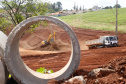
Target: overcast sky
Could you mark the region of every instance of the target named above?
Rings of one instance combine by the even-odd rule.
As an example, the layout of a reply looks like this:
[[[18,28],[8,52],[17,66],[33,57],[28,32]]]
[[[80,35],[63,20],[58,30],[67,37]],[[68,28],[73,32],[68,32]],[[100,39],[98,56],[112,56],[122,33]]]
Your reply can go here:
[[[116,0],[47,0],[50,1],[52,3],[59,1],[62,3],[63,9],[70,9],[68,10],[73,9],[74,3],[76,3],[76,5],[80,6],[78,7],[82,6],[82,8],[84,4],[84,7],[88,9],[94,7],[92,6],[97,5],[100,7],[104,6],[102,7],[108,6],[112,6],[112,7],[116,4]],[[118,2],[122,7],[126,7],[126,0],[118,0]]]

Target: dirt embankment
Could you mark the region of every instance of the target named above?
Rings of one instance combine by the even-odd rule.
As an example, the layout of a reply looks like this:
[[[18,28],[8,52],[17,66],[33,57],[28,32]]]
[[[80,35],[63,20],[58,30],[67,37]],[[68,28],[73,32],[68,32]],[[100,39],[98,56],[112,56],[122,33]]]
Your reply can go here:
[[[36,28],[34,32],[30,33],[24,33],[24,34],[20,41],[20,47],[23,48],[33,50],[48,51],[69,51],[71,50],[71,46],[70,43],[71,45],[70,39],[67,33],[62,29],[55,25],[53,25],[53,29],[52,27],[53,32],[51,34],[51,29],[50,26],[44,28],[40,27]],[[56,40],[54,44],[52,45],[42,46],[41,42],[44,41],[48,41],[49,35],[52,34],[53,34],[54,31],[56,33]],[[52,37],[53,39],[53,36]]]
[[[34,32],[30,33],[24,33],[24,34],[21,39],[20,42],[20,47],[23,48],[33,50],[48,51],[70,51],[71,49],[71,42],[69,36],[64,30],[57,26],[53,24],[52,27],[52,32],[55,32],[56,34],[56,38],[55,45],[49,46],[51,45],[46,46],[42,46],[41,42],[44,41],[48,41],[48,38],[51,33],[51,28],[50,26],[52,25],[49,25],[45,27],[39,26],[41,27],[36,28]],[[97,39],[101,36],[111,35],[115,35],[115,32],[105,31],[97,30],[85,29],[72,27],[78,39],[80,44],[81,50],[88,50],[88,48],[85,44],[85,41],[88,40]],[[118,38],[119,36],[119,42],[120,46],[126,46],[126,43],[125,38],[126,40],[125,34],[119,33]]]
[[[103,75],[102,77],[102,75],[94,79],[90,79],[90,77],[87,81],[87,84],[93,84],[91,83],[102,84],[125,84],[126,82],[126,56],[124,57],[119,57],[115,59],[110,61],[106,64],[100,67],[102,68],[111,69],[115,70],[115,73],[112,73],[108,75]],[[106,74],[105,72],[104,74]]]
[[[126,34],[122,34],[120,32],[118,36],[119,38],[119,45],[122,47],[116,48],[99,49],[97,49],[84,51],[82,51],[87,49],[87,48],[84,43],[87,40],[96,39],[100,37],[100,36],[109,35],[114,35],[114,32],[104,31],[98,30],[94,30],[78,28],[73,27],[73,29],[79,41],[82,52],[81,51],[82,55],[81,60],[83,60],[83,56],[85,58],[84,62],[85,62],[83,65],[82,64],[83,68],[94,67],[96,66],[97,68],[97,64],[95,63],[96,59],[104,59],[103,62],[105,59],[105,62],[99,64],[101,64],[101,65],[106,62],[107,59],[109,60],[109,56],[110,58],[112,55],[112,59],[114,58],[113,55],[115,55],[119,56],[118,51],[117,53],[118,49],[123,55],[122,51],[119,50],[119,48],[121,49],[125,49],[126,42],[125,38],[126,39],[125,35],[126,35]],[[53,25],[53,31],[57,32],[56,33],[56,43],[58,47],[58,50],[55,49],[50,46],[50,45],[45,47],[41,47],[41,41],[46,40],[48,40],[48,36],[52,33],[51,32],[50,26],[45,28],[40,27],[36,28],[34,32],[32,33],[25,33],[23,37],[20,41],[20,47],[22,48],[29,49],[37,51],[39,50],[40,51],[50,51],[67,52],[63,55],[68,56],[69,58],[70,54],[70,52],[68,55],[64,55],[68,52],[71,51],[71,44],[68,34],[62,29],[55,25]],[[85,61],[86,59],[87,61],[89,57],[91,60],[86,62]],[[92,62],[92,64],[95,64],[91,66],[90,62]],[[48,54],[46,52],[46,54],[48,58]],[[42,54],[38,55],[40,56],[44,55]],[[93,58],[97,57],[98,58],[94,59]],[[38,60],[36,59],[38,58],[34,59],[32,60]],[[93,68],[89,69],[90,70]],[[23,53],[22,51],[21,53]],[[28,53],[30,53],[29,51]],[[64,58],[65,60],[65,57]]]
[[[21,51],[20,53],[24,62],[32,69],[35,70],[39,68],[40,67],[44,67],[47,69],[52,69],[53,71],[57,71],[64,67],[68,61],[71,53],[71,43],[69,37],[65,32],[65,31],[58,27],[54,25],[53,24],[53,29],[56,33],[56,42],[59,50],[53,49],[49,46],[48,46],[45,48],[41,47],[41,41],[46,40],[47,40],[50,33],[51,33],[50,28],[42,28],[40,27],[35,30],[35,32],[31,33],[26,33],[20,41],[20,46],[21,48],[30,49],[30,50]],[[122,70],[123,68],[118,68],[118,59],[122,57],[126,56],[126,34],[122,34],[120,31],[118,35],[120,47],[103,48],[97,49],[88,50],[87,46],[86,48],[84,41],[89,40],[100,38],[98,37],[108,35],[113,35],[116,33],[114,32],[107,31],[95,30],[85,29],[72,27],[79,41],[81,49],[81,59],[80,64],[78,70],[82,70],[91,71],[91,70],[102,66],[103,65],[108,64],[108,65],[105,66],[108,67],[110,65],[114,64],[115,69],[114,67],[115,70],[117,65],[117,73],[115,74],[111,74],[105,77],[98,79],[99,80],[103,81],[104,80],[108,81],[109,83],[113,83],[117,78],[122,77],[124,76],[119,74],[118,71],[120,69]],[[88,84],[93,83],[97,80],[95,79],[93,79],[87,82],[90,83]],[[85,72],[81,71],[80,71],[80,75],[84,75],[83,73]],[[111,60],[116,59],[117,59],[116,63],[115,63]],[[111,78],[112,81],[108,80]],[[120,82],[115,81],[119,84]],[[114,75],[114,77],[116,78],[112,79]],[[105,82],[106,81],[102,82],[104,84]],[[47,51],[48,49],[48,52],[44,52]],[[34,53],[33,51],[34,49]],[[109,64],[107,63],[111,63]]]

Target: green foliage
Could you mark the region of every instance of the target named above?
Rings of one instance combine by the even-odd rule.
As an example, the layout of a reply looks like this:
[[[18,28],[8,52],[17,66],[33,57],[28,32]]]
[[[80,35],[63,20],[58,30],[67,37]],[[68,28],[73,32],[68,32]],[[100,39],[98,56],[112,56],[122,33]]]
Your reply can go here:
[[[55,11],[53,9],[49,9],[49,13],[54,13]]]
[[[11,74],[9,74],[9,78],[11,78]]]
[[[30,26],[28,31],[33,32],[37,26],[38,27],[41,23],[42,22],[38,22]]]
[[[115,26],[116,18],[115,13],[116,15],[116,9],[105,9],[107,10],[103,10],[91,12],[80,14],[78,14],[66,16],[59,17],[59,18],[67,23],[72,26],[83,28],[87,28],[88,30],[88,28],[93,29],[102,30],[111,31],[115,31]],[[124,31],[126,32],[126,8],[119,8],[118,11],[119,15],[118,16],[118,30],[120,31]]]
[[[0,13],[2,13],[6,11],[2,9],[1,10],[0,8]]]
[[[35,29],[36,27],[40,26],[40,25],[44,27],[47,26],[48,26],[48,22],[46,21],[40,21],[36,23],[32,25],[31,25],[27,31],[32,33]]]
[[[24,12],[25,13],[35,13],[36,9],[36,4],[32,2],[28,2],[25,6],[26,6]]]
[[[112,9],[112,6],[107,6],[103,8],[101,9]]]
[[[40,67],[41,68],[37,69],[36,73],[37,72],[44,74],[50,74],[54,73],[53,70],[48,70],[43,67],[44,68]],[[11,78],[11,74],[10,73],[8,77]]]
[[[48,8],[49,3],[45,2],[40,2],[42,3],[37,3],[36,8],[37,12],[41,15],[45,15],[45,13],[49,11]]]
[[[15,14],[15,19],[17,19],[19,23],[25,19],[21,14]]]
[[[2,6],[5,11],[6,9],[6,11],[11,18],[10,20],[11,20],[14,25],[16,25],[20,23],[23,19],[23,16],[21,14],[23,8],[22,3],[23,5],[25,0],[5,0],[3,1],[2,2]]]
[[[41,68],[37,69],[36,73],[37,72],[44,74],[49,74],[53,73],[53,70],[48,70],[43,67],[44,68],[40,67]]]
[[[0,1],[2,4],[3,9],[6,10],[6,11],[10,17],[5,17],[13,23],[13,25],[17,25],[18,24],[25,19],[26,19],[33,16],[44,15],[49,11],[51,12],[60,11],[62,9],[62,5],[61,2],[56,2],[58,3],[51,4],[47,2],[44,2],[40,0],[4,0]],[[39,26],[40,23],[38,23],[40,22],[36,23],[30,26],[29,29],[32,29],[29,31],[34,31],[34,29],[38,26]],[[5,24],[7,23],[5,22],[6,23],[1,22],[3,23],[1,24],[0,23],[1,30],[5,28],[5,26],[3,25],[2,24]],[[43,21],[43,26],[45,26],[48,24],[44,22]]]
[[[60,2],[55,2],[57,3],[49,4],[48,8],[50,13],[57,12],[62,10],[62,3]]]
[[[4,18],[0,17],[0,30],[6,33],[6,28],[10,26],[11,24],[12,23]]]
[[[45,13],[48,12],[48,7],[49,3],[47,2],[42,2],[41,0],[39,1],[35,0],[37,1],[29,0],[3,0],[2,2],[2,6],[5,11],[6,9],[6,11],[10,17],[8,20],[9,20],[14,24],[12,25],[16,25],[18,24],[25,19],[26,19],[33,16],[43,15],[47,14]],[[35,28],[39,26],[40,23],[38,23],[40,22],[36,23],[30,26],[29,28],[31,32],[34,31]],[[5,28],[4,26],[2,29]]]
[[[3,9],[7,11],[8,15],[10,15],[11,19],[10,19],[14,25],[17,25],[18,24],[25,19],[26,19],[33,16],[41,15],[45,15],[46,12],[48,12],[48,7],[49,3],[47,2],[38,1],[36,0],[37,1],[31,0],[4,0],[3,2],[2,0],[2,5]]]
[[[53,70],[48,70],[48,72],[49,74],[54,73]]]
[[[43,27],[48,26],[48,22],[46,21],[42,21],[42,25]]]
[[[119,4],[115,4],[114,8],[116,8],[117,5],[117,8],[121,8],[121,5]]]

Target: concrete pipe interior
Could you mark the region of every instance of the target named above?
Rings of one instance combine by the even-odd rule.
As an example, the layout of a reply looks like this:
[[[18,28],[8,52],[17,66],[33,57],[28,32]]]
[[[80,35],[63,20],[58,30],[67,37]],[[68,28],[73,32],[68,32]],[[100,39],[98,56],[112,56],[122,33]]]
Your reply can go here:
[[[20,84],[45,84],[49,81],[47,80],[54,79],[59,80],[66,79],[71,76],[72,73],[78,68],[80,61],[80,48],[79,43],[76,36],[72,30],[67,24],[62,21],[58,19],[53,17],[43,16],[36,16],[38,17],[34,17],[27,19],[16,26],[11,32],[8,37],[7,44],[6,43],[5,60],[6,64],[9,71],[14,79]],[[60,70],[54,73],[50,74],[43,74],[36,72],[32,70],[25,64],[24,63],[21,58],[19,51],[19,41],[22,35],[26,29],[27,28],[31,25],[39,21],[45,21],[45,20],[49,21],[57,25],[67,32],[71,40],[72,46],[72,50],[70,58],[68,62],[65,67],[64,67]]]

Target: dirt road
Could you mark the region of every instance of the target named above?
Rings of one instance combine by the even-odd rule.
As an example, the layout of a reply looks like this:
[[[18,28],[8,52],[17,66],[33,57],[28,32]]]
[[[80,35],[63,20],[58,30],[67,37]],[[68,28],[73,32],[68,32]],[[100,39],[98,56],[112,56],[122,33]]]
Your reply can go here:
[[[23,60],[30,68],[36,71],[39,67],[44,67],[47,69],[51,69],[54,71],[60,70],[63,66],[67,63],[71,53],[71,48],[70,44],[71,44],[69,37],[62,29],[54,25],[53,24],[53,29],[56,33],[56,41],[58,45],[58,50],[53,49],[49,47],[47,48],[42,48],[40,47],[42,39],[43,40],[47,40],[48,37],[50,33],[51,33],[50,28],[44,28],[40,27],[35,30],[36,31],[31,34],[32,33],[26,33],[20,41],[20,49],[20,53]],[[96,49],[88,50],[84,43],[87,40],[96,39],[100,37],[98,36],[110,35],[114,35],[114,32],[107,31],[95,30],[85,29],[72,27],[79,41],[81,49],[81,61],[79,67],[79,69],[87,70],[89,71],[100,66],[105,64],[112,60],[118,58],[116,57],[121,57],[126,56],[126,34],[119,33],[118,38],[119,36],[119,43],[120,47],[106,48]],[[30,49],[31,50],[26,50],[26,49]]]

